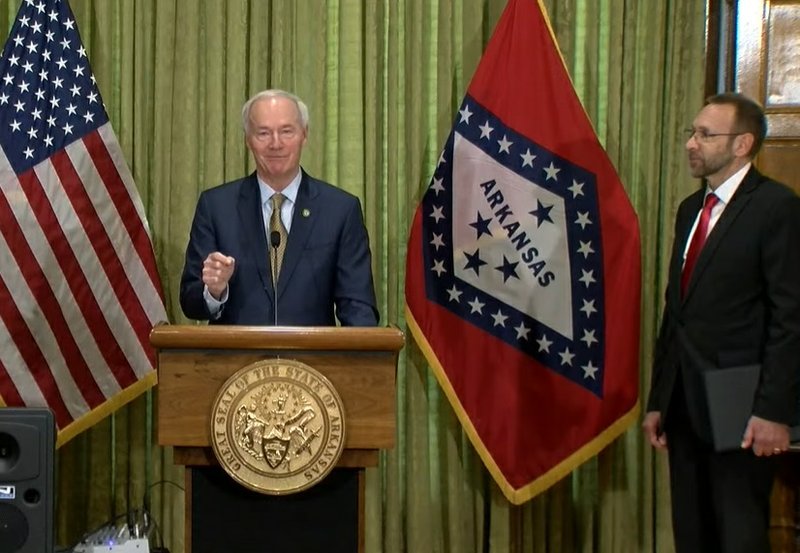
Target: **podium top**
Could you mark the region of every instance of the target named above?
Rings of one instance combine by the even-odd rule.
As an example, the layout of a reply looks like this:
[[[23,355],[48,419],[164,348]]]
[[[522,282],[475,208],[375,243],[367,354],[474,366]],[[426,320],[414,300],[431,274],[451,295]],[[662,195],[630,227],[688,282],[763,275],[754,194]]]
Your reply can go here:
[[[276,326],[210,325],[165,325],[156,326],[150,333],[150,342],[157,349],[263,349],[279,350],[376,351],[398,351],[404,346],[404,335],[397,327],[300,327]]]

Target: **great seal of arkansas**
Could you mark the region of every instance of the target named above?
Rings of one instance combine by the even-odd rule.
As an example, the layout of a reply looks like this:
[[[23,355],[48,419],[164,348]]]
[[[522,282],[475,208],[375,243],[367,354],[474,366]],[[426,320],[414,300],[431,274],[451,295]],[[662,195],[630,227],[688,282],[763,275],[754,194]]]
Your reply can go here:
[[[336,464],[344,448],[345,434],[345,416],[342,400],[330,381],[315,369],[299,361],[275,358],[256,362],[242,368],[228,379],[218,392],[211,411],[211,442],[216,457],[222,467],[235,481],[252,490],[271,495],[285,495],[305,490],[322,480]]]

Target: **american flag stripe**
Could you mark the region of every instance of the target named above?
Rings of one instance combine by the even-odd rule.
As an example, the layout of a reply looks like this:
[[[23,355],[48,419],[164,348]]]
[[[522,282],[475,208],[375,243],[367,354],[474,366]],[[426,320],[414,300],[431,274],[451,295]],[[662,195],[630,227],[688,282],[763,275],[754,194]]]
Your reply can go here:
[[[96,254],[118,301],[126,304],[126,314],[132,325],[140,330],[136,334],[143,348],[147,348],[150,325],[133,288],[112,242],[91,202],[82,178],[76,171],[69,157],[64,150],[51,156],[53,166],[84,230],[88,241],[86,246],[91,247]],[[132,371],[131,374],[118,374],[124,379],[119,382],[125,386],[136,380]],[[92,162],[88,157],[81,155],[77,158],[83,162]],[[61,224],[69,224],[65,221]]]
[[[33,211],[19,217],[30,222],[24,233],[18,226],[15,241],[19,252],[7,267],[19,267],[20,271],[18,287],[10,295],[18,303],[49,314],[49,325],[40,325],[36,331],[47,335],[44,344],[58,344],[67,350],[63,358],[39,358],[38,364],[45,367],[50,366],[58,376],[68,370],[83,392],[97,389],[96,381],[103,384],[103,393],[86,396],[86,403],[80,399],[80,393],[74,385],[63,384],[58,386],[70,405],[78,405],[72,414],[76,417],[101,403],[137,379],[127,359],[138,359],[139,372],[143,374],[151,370],[149,357],[129,323],[125,313],[107,281],[103,287],[97,277],[105,273],[86,236],[79,243],[75,239],[76,233],[68,234],[75,244],[69,244],[61,228],[69,228],[69,220],[79,221],[63,196],[46,197],[36,177],[42,174],[44,182],[53,181],[57,176],[54,169],[47,161],[36,167],[37,175],[28,172],[24,177],[31,182],[25,187],[32,192],[30,200],[17,204],[40,207],[34,221]],[[84,330],[80,348],[98,351],[106,362],[91,365],[97,368],[94,375],[75,376],[76,367],[86,368],[86,361],[81,356],[70,332]],[[61,266],[61,274],[48,275],[63,287],[63,293],[57,302],[39,265],[46,266]],[[37,259],[27,242],[35,235],[41,236],[37,245],[48,244],[46,248],[37,248],[38,256],[47,251],[46,260]],[[37,361],[27,363],[28,369],[38,375],[36,380],[47,387],[48,374],[36,369]],[[46,291],[44,299],[22,301],[30,287]],[[17,219],[4,201],[0,216],[10,222]],[[20,188],[14,193],[9,190],[9,180],[3,183],[4,196],[20,198],[23,193]],[[67,326],[62,308],[73,305],[72,315]],[[112,334],[106,323],[103,312],[118,326]],[[93,265],[94,269],[88,280],[81,269],[85,265]],[[17,341],[35,340],[27,333],[15,334]],[[58,205],[63,221],[57,221],[53,204]],[[45,238],[41,232],[48,228],[55,237]],[[95,335],[86,341],[87,328],[92,328]],[[95,296],[107,298],[102,307],[97,303]],[[11,232],[12,225],[4,225],[4,232]],[[85,299],[79,306],[74,299],[79,297]],[[52,405],[52,401],[48,396],[47,403]],[[25,325],[20,316],[19,324]],[[81,259],[75,257],[77,251]]]
[[[90,330],[77,305],[66,296],[58,297],[58,306],[38,302],[30,293],[25,283],[21,282],[12,288],[15,299],[19,305],[31,305],[34,310],[61,309],[61,315],[58,319],[59,325],[40,323],[34,326],[37,345],[42,351],[50,367],[59,367],[63,369],[56,372],[57,376],[69,369],[72,376],[71,382],[61,386],[70,406],[77,405],[71,411],[77,416],[85,412],[86,408],[98,405],[121,390],[116,378],[105,369],[106,364],[100,348],[93,338]],[[84,383],[87,389],[99,388],[98,392],[91,397],[86,397],[86,391],[76,387],[70,383]],[[84,371],[77,376],[73,367],[81,367]],[[47,316],[49,323],[56,315]],[[22,339],[15,334],[18,340]]]
[[[145,351],[137,353],[127,352],[129,358],[145,355],[152,363],[151,348],[146,345],[151,321],[158,320],[164,315],[162,295],[152,251],[148,249],[150,240],[145,223],[139,217],[139,210],[133,208],[125,213],[124,217],[136,218],[126,226],[139,230],[135,244],[129,232],[125,232],[120,222],[122,214],[112,206],[112,190],[117,189],[116,196],[123,196],[127,187],[123,187],[119,193],[119,184],[123,182],[109,153],[114,149],[114,144],[109,144],[94,156],[80,139],[66,148],[70,161],[81,177],[84,186],[78,186],[75,195],[82,207],[68,213],[61,222],[65,224],[78,219],[78,213],[90,213],[100,221],[98,241],[106,244],[114,262],[119,261],[126,271],[117,271],[114,285],[127,293],[117,297],[121,303],[124,299],[136,304],[136,312],[144,311],[144,317],[131,320],[142,323],[137,334],[140,344],[145,344]],[[84,256],[79,255],[86,248],[97,249],[97,244],[91,245],[92,238],[82,234],[79,242],[77,235],[73,237],[73,248],[78,252],[81,263],[89,276],[89,283],[95,282],[92,277],[111,278],[111,271],[98,262],[99,257],[86,251]],[[63,200],[61,178],[54,175],[52,192],[48,194],[53,202]],[[104,311],[119,308],[119,302],[111,300],[102,304]],[[127,320],[130,314],[120,311],[117,316],[109,317],[110,321]],[[136,206],[135,199],[128,196],[127,205]],[[117,329],[114,334],[125,334],[131,330]],[[120,199],[114,204],[125,204],[126,200]],[[95,289],[96,296],[102,295]],[[65,174],[64,178],[69,179],[70,175]]]
[[[26,367],[33,380],[17,379],[20,396],[36,400],[41,397],[49,402],[56,400],[64,404],[63,422],[68,423],[88,410],[88,405],[81,391],[70,373],[65,369],[60,372],[50,372],[50,366],[66,366],[60,345],[54,338],[48,327],[37,331],[37,339],[33,340],[33,335],[21,319],[19,314],[12,311],[3,314],[3,319],[11,319],[13,326],[13,334],[18,341],[8,343],[9,350],[4,357],[11,359],[16,355],[15,366]],[[29,338],[21,341],[20,338]]]
[[[0,201],[0,212],[9,211],[14,213],[4,213],[4,225],[0,238],[8,236],[13,238],[17,254],[12,254],[11,247],[3,240],[0,244],[0,258],[4,277],[10,288],[8,297],[13,299],[21,309],[22,319],[15,324],[14,329],[30,320],[35,323],[35,333],[39,342],[48,347],[59,343],[50,325],[38,324],[44,313],[50,319],[57,318],[69,321],[69,325],[61,324],[60,328],[69,328],[78,343],[83,342],[88,333],[85,322],[74,302],[55,297],[64,295],[59,289],[67,285],[62,276],[46,274],[41,267],[58,267],[58,261],[49,246],[41,228],[35,221],[21,190],[17,188],[13,193],[9,193],[8,181],[4,181],[3,196],[12,198],[12,209],[2,210],[9,205]],[[83,355],[87,357],[89,366],[94,367],[104,364],[98,349],[83,347]],[[105,396],[119,389],[115,382],[110,386],[98,381]],[[33,290],[37,290],[40,295],[45,294],[51,301],[35,299]],[[64,365],[63,357],[52,360],[60,366]],[[15,331],[14,335],[19,340],[25,339]],[[47,308],[54,310],[51,314]],[[18,267],[18,259],[22,260]]]
[[[6,336],[16,338],[7,340],[3,338],[4,345],[3,357],[14,363],[15,352],[21,362],[15,365],[19,367],[26,367],[42,397],[53,412],[58,426],[62,427],[69,423],[73,418],[62,398],[53,374],[48,370],[46,362],[27,325],[17,323],[22,320],[22,315],[14,302],[0,302],[0,317],[8,330]],[[4,281],[0,278],[0,297],[9,293]],[[17,386],[18,396],[22,396],[26,388],[30,394],[33,390],[33,386],[22,387]],[[16,385],[17,376],[22,376],[20,371],[15,371],[10,380]]]
[[[54,253],[54,257],[61,266],[64,277],[58,281],[69,284],[73,292],[69,297],[83,297],[85,300],[81,310],[84,316],[96,333],[95,342],[101,344],[101,350],[107,358],[107,364],[115,368],[120,385],[124,386],[133,382],[135,377],[125,355],[117,346],[117,341],[107,328],[101,311],[117,308],[119,317],[111,318],[116,321],[125,320],[124,314],[120,309],[116,299],[106,303],[103,310],[95,301],[95,295],[102,296],[104,292],[96,278],[86,278],[81,269],[91,258],[91,240],[98,240],[98,237],[88,237],[70,246],[61,228],[69,228],[70,220],[78,222],[79,218],[71,209],[63,214],[60,221],[56,220],[55,211],[50,203],[61,204],[58,210],[64,212],[70,206],[55,190],[52,198],[45,197],[38,182],[31,182],[25,188],[30,191],[27,196],[32,206],[38,206],[37,220],[25,233],[36,232],[37,229],[50,229],[48,241]],[[44,279],[44,273],[36,275],[30,274],[25,277],[31,284]],[[45,304],[40,301],[40,308],[58,309],[58,302],[49,302]],[[36,169],[46,176],[49,163],[45,162]],[[17,257],[28,261],[34,258],[30,251]],[[24,234],[20,232],[17,239],[27,246]],[[32,174],[28,172],[23,180],[36,180]],[[95,272],[103,272],[100,263],[94,262],[97,268]],[[83,259],[77,260],[74,252],[79,252]],[[76,233],[70,233],[70,237],[75,241]],[[91,281],[96,290],[89,290]],[[81,384],[92,385],[80,379]],[[45,177],[44,182],[54,180]],[[89,401],[94,406],[98,401]]]
[[[141,280],[140,284],[158,285],[159,279],[156,266],[153,259],[151,242],[148,230],[144,224],[143,208],[134,188],[131,196],[132,178],[122,179],[125,173],[130,177],[127,167],[120,168],[112,157],[111,150],[115,148],[118,152],[116,137],[111,136],[109,141],[108,133],[114,133],[110,125],[105,123],[99,130],[88,134],[82,139],[97,171],[98,178],[102,177],[107,192],[116,207],[118,215],[125,227],[136,251],[135,254],[140,261],[149,260],[144,266],[148,277],[147,281]],[[160,287],[156,287],[159,302],[150,302],[150,307],[157,307],[158,313],[164,308],[161,300],[163,296]],[[74,145],[66,149],[71,152]]]
[[[72,335],[59,301],[27,240],[7,200],[3,197],[0,201],[0,216],[4,219],[3,232],[7,247],[13,257],[3,271],[5,282],[14,284],[11,296],[22,310],[15,308],[16,318],[9,313],[4,320],[20,350],[24,348],[24,342],[35,337],[27,335],[31,331],[26,321],[38,323],[34,331],[52,333],[52,343],[48,336],[42,342],[49,351],[52,344],[57,344],[63,356],[63,362],[74,380],[80,388],[87,403],[92,406],[99,405],[104,399]],[[19,269],[19,278],[14,278],[14,265]],[[71,274],[65,280],[70,283],[76,276]],[[54,362],[55,355],[49,355],[49,361]],[[48,360],[42,356],[40,361],[47,364]],[[37,345],[37,349],[42,355],[42,348]],[[62,262],[65,256],[57,256]],[[61,388],[68,388],[66,382]]]
[[[38,222],[44,232],[56,258],[64,279],[79,307],[83,316],[87,321],[108,365],[116,368],[118,381],[124,386],[135,381],[135,375],[113,336],[104,317],[96,296],[92,294],[92,285],[98,285],[95,278],[87,279],[80,263],[76,257],[76,252],[85,253],[90,246],[85,240],[72,246],[65,230],[70,230],[69,237],[74,240],[78,232],[76,222],[80,220],[80,215],[59,220],[53,205],[44,193],[42,186],[35,174],[31,172],[21,175],[20,182],[28,197]],[[60,339],[70,339],[57,333]],[[67,202],[59,202],[62,206]],[[56,309],[57,305],[49,307]]]
[[[146,214],[132,175],[125,160],[125,156],[121,149],[117,138],[110,124],[103,124],[97,130],[107,150],[109,156],[128,193],[131,202],[135,210],[138,222],[145,230],[146,234],[151,235],[147,222]],[[160,290],[160,280],[157,272],[155,273],[156,282]],[[151,257],[150,253],[146,257]]]
[[[26,402],[20,394],[17,388],[25,387],[20,384],[15,384],[12,380],[12,375],[7,369],[1,360],[0,362],[0,397],[7,399],[5,403],[0,399],[0,405],[4,405],[8,403],[12,405],[24,405]],[[24,379],[29,383],[28,389],[34,389],[34,382],[31,375],[26,373],[19,378]],[[3,323],[2,317],[0,317],[0,344],[2,344],[2,336],[7,335],[7,331]],[[34,404],[44,404],[44,400],[40,393],[37,397],[33,400]]]
[[[112,239],[118,256],[126,266],[127,275],[135,291],[148,320],[158,320],[164,314],[163,297],[149,233],[143,213],[143,207],[136,192],[134,184],[110,125],[106,124],[101,127],[96,135],[92,133],[83,141],[78,141],[66,148],[74,164],[79,156],[87,162],[87,173],[81,172],[87,184],[86,188],[106,229],[114,229]],[[116,211],[108,205],[109,201],[114,203]],[[121,221],[128,233],[122,232]],[[88,163],[90,156],[92,163]]]
[[[104,397],[109,397],[120,391],[120,384],[113,374],[109,373],[100,348],[94,338],[80,307],[75,300],[75,296],[66,286],[71,283],[74,290],[79,281],[73,280],[68,284],[64,274],[55,270],[48,270],[45,274],[58,296],[58,305],[51,308],[59,307],[69,324],[69,330],[77,343],[81,344],[81,351],[91,369],[93,377],[102,391]],[[57,268],[63,257],[57,258],[42,230],[39,221],[35,219],[27,201],[20,201],[18,209],[18,218],[26,223],[23,229],[24,235],[36,257],[37,268]],[[45,162],[36,167],[36,175],[42,184],[41,189],[47,196],[45,206],[52,206],[53,212],[62,213],[60,221],[76,221],[77,217],[58,191],[59,184],[56,180],[55,172],[49,163]],[[89,273],[87,282],[93,286],[91,293],[102,299],[104,287],[91,276],[91,263],[98,264],[86,240],[76,240],[71,232],[71,244],[60,244],[68,254],[77,256],[79,266]],[[100,306],[113,325],[114,319],[124,315],[117,302],[107,302],[107,306],[101,302]],[[25,304],[41,307],[32,299]],[[61,228],[57,225],[51,225],[56,232]],[[15,197],[22,197],[23,193],[20,189]],[[125,358],[131,358],[130,352],[125,352]],[[47,329],[36,327],[40,332]],[[56,335],[51,338],[56,342]],[[93,312],[99,311],[94,307]],[[33,187],[38,191],[40,187]],[[19,301],[15,294],[15,300]]]

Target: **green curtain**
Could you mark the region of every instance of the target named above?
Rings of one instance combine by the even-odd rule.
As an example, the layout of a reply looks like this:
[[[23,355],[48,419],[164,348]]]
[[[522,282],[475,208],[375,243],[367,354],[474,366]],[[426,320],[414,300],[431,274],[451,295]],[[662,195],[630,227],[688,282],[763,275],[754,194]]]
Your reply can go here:
[[[382,322],[405,328],[403,288],[406,238],[411,218],[480,56],[506,0],[71,0],[71,4],[109,114],[146,207],[171,321],[186,324],[178,305],[178,282],[195,202],[200,191],[253,170],[241,133],[240,107],[257,90],[276,87],[291,90],[306,100],[311,110],[310,139],[302,162],[307,171],[361,197],[371,241]],[[398,436],[396,448],[381,455],[380,467],[367,472],[367,552],[663,552],[672,550],[665,458],[652,454],[636,427],[551,489],[519,508],[507,503],[482,466],[418,349],[409,341],[398,366]],[[646,392],[653,339],[659,320],[674,213],[678,202],[694,185],[686,173],[680,132],[703,101],[705,2],[697,0],[543,0],[574,85],[634,204],[641,224],[643,264],[641,387]],[[171,451],[155,446],[153,393],[139,399],[62,447],[57,456],[57,536],[66,545],[113,516],[142,505],[146,493],[165,542],[173,553],[183,552],[183,469],[172,464]],[[20,0],[0,0],[0,24],[11,25]]]

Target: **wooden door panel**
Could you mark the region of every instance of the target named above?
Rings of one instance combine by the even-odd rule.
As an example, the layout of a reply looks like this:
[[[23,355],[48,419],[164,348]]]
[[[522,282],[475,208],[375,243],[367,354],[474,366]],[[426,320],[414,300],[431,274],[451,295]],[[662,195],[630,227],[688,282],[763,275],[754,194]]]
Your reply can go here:
[[[758,100],[764,105],[768,123],[768,133],[765,145],[756,161],[757,166],[767,174],[781,180],[800,192],[800,131],[800,0],[749,0],[738,3],[735,69],[736,89]]]
[[[793,187],[796,192],[800,193],[800,179],[797,178],[800,171],[800,140],[787,140],[783,141],[771,141],[765,144],[758,161],[759,170],[779,181],[787,184]]]
[[[768,16],[765,22],[767,43],[766,47],[766,89],[765,93],[767,107],[792,107],[797,108],[800,104],[800,31],[800,2],[770,2]],[[797,117],[790,122],[797,123]],[[794,131],[796,135],[798,130],[795,125]]]
[[[800,0],[741,0],[736,3],[735,17],[737,30],[733,71],[737,90],[757,100],[764,106],[768,123],[768,135],[755,164],[762,172],[790,186],[800,194]],[[797,536],[799,495],[800,451],[783,456],[779,463],[779,475],[773,490],[770,536],[774,553],[787,553],[796,551]]]

